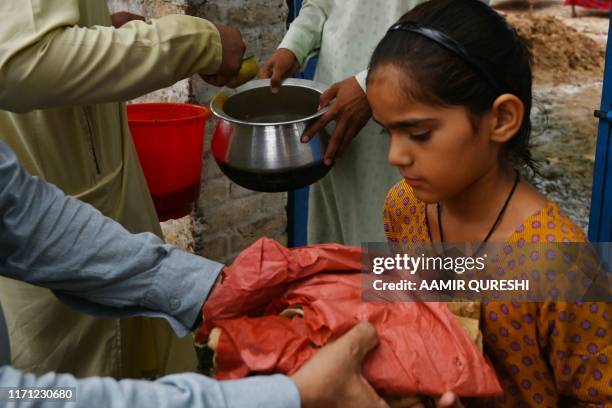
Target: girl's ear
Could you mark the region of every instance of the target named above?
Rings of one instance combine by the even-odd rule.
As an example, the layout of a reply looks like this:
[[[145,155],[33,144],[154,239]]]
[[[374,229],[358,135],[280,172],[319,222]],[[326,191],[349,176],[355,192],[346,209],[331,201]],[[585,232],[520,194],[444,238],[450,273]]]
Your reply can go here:
[[[503,94],[494,101],[491,112],[491,125],[490,140],[500,143],[504,143],[508,141],[517,134],[523,122],[525,109],[522,101],[516,96],[512,94]]]

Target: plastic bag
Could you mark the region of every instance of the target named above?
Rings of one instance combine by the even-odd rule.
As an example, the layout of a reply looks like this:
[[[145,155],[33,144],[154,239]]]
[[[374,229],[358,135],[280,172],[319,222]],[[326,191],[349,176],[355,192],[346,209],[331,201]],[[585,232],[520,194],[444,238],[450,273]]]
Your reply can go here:
[[[232,265],[223,270],[220,282],[203,307],[204,326],[196,333],[196,342],[205,343],[212,326],[212,321],[237,317],[262,315],[263,309],[273,300],[280,298],[292,282],[322,272],[345,271],[359,271],[361,266],[361,249],[356,247],[348,247],[336,244],[329,244],[289,249],[268,238],[261,238],[238,256]]]
[[[422,394],[435,395],[451,390],[463,397],[501,394],[501,389],[494,372],[481,353],[469,339],[445,304],[409,302],[365,302],[361,301],[361,250],[337,245],[328,245],[294,249],[288,249],[264,238],[243,253],[226,272],[222,281],[204,308],[206,327],[219,327],[222,331],[216,351],[216,374],[219,379],[239,378],[254,373],[293,373],[323,345],[339,337],[360,321],[367,320],[376,326],[381,344],[364,360],[363,374],[380,394],[402,396]],[[285,308],[293,306],[302,307],[304,317],[290,318],[278,316]],[[208,332],[204,331],[198,335],[203,343]]]

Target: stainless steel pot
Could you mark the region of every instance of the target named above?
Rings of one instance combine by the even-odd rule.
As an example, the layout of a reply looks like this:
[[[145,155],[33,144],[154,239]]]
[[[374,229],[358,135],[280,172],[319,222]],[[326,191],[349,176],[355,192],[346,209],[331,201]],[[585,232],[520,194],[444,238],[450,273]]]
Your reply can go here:
[[[326,112],[327,108],[318,110],[320,94],[326,90],[325,86],[312,81],[297,79],[288,79],[283,84],[278,94],[272,94],[269,87],[269,80],[258,80],[252,81],[234,90],[226,89],[215,97],[211,105],[212,111],[218,120],[211,146],[214,158],[221,169],[232,181],[248,189],[266,192],[277,192],[293,190],[312,184],[324,176],[331,169],[322,162],[332,129],[325,129],[313,137],[309,143],[302,143],[300,139],[305,130],[314,123]]]

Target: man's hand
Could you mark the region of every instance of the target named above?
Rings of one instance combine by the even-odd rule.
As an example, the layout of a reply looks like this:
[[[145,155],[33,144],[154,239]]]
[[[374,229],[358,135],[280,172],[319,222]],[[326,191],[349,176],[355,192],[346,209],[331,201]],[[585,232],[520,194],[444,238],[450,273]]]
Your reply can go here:
[[[131,21],[137,20],[141,21],[145,21],[145,18],[143,16],[128,12],[122,11],[123,12],[118,12],[111,15],[112,24],[115,28],[119,28]]]
[[[377,345],[378,339],[376,331],[370,323],[360,323],[342,337],[319,350],[304,366],[291,377],[297,386],[301,399],[303,408],[318,407],[369,407],[389,408],[384,400],[378,396],[376,392],[361,374],[362,361],[369,351]]]
[[[223,86],[237,76],[240,70],[246,47],[241,34],[239,30],[235,28],[222,25],[216,25],[220,35],[222,48],[222,61],[219,69],[217,73],[213,75],[201,75],[204,81],[216,86]]]
[[[326,151],[324,160],[326,165],[331,166],[334,160],[342,156],[349,144],[359,132],[366,124],[373,115],[365,94],[354,76],[343,81],[334,84],[320,96],[320,106],[325,107],[331,100],[331,106],[328,112],[323,115],[319,120],[306,131],[302,137],[302,142],[306,143],[318,132],[322,129],[332,120],[336,120],[336,128],[330,140]]]
[[[280,48],[273,55],[264,66],[259,70],[259,78],[271,78],[271,89],[273,93],[278,93],[283,80],[287,78],[294,73],[298,71],[300,67],[297,58],[293,52],[288,49]]]

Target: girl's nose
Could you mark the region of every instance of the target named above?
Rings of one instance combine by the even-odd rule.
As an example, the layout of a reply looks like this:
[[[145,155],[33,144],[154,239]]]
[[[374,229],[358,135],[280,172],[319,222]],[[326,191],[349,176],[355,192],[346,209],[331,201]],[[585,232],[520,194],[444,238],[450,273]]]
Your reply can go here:
[[[409,166],[413,164],[414,160],[409,144],[403,137],[391,135],[390,138],[390,144],[388,156],[388,160],[391,165],[398,167],[402,167]]]

